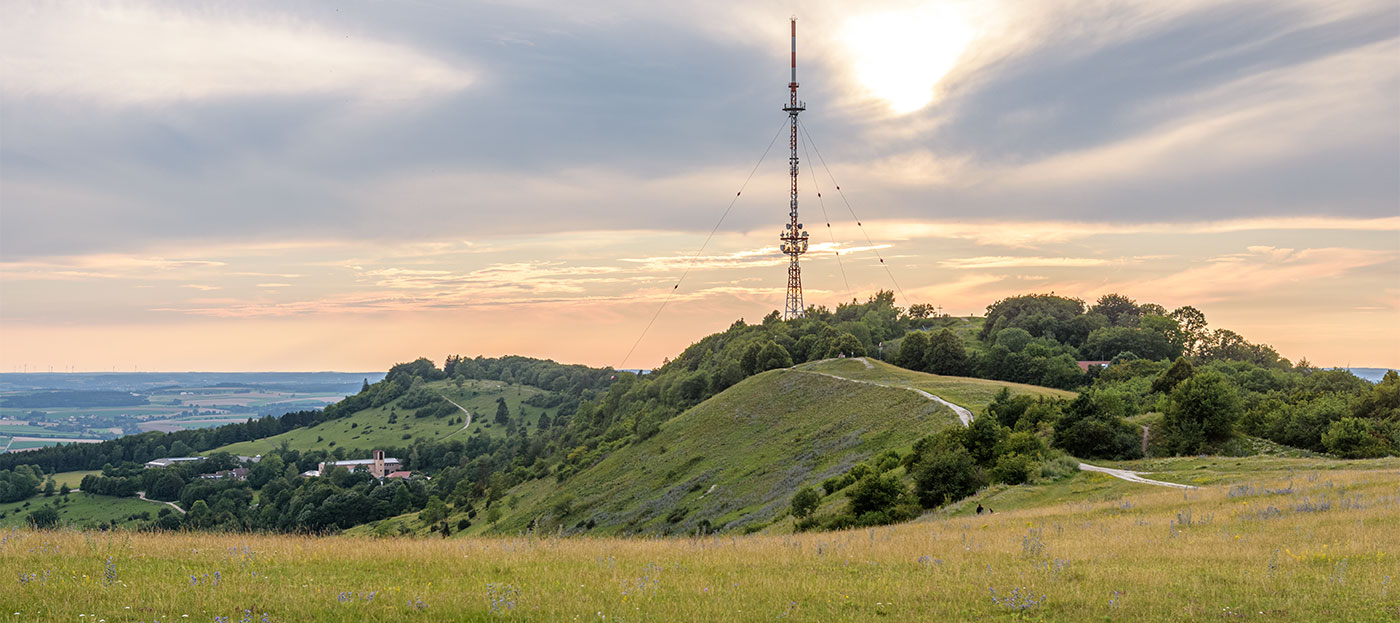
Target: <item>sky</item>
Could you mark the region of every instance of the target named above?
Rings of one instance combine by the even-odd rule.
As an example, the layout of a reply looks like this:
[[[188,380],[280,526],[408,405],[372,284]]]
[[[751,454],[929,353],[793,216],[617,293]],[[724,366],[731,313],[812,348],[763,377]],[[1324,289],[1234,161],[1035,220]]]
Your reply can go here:
[[[894,289],[898,304],[930,303],[953,315],[979,314],[1001,297],[1040,291],[1092,300],[1114,292],[1167,307],[1196,306],[1211,323],[1320,366],[1400,366],[1400,5],[1391,0],[1150,0],[935,2],[477,2],[218,2],[6,3],[0,10],[0,371],[378,370],[422,356],[520,354],[591,365],[645,369],[740,318],[755,322],[782,305],[787,270],[776,239],[787,217],[786,113],[790,16],[797,15],[802,125],[801,213],[813,244],[802,260],[805,301],[828,306]]]

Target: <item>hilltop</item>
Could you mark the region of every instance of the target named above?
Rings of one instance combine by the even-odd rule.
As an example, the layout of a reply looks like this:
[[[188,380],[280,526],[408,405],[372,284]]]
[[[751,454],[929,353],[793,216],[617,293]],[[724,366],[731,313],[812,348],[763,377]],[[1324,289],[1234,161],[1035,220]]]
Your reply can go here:
[[[698,530],[758,530],[786,515],[793,491],[845,473],[855,465],[889,451],[907,454],[918,439],[961,423],[952,409],[906,388],[936,392],[980,412],[1006,386],[1019,395],[1065,397],[1070,393],[1046,388],[910,372],[882,362],[859,358],[827,360],[764,372],[747,379],[664,423],[656,434],[641,442],[621,447],[593,462],[567,481],[546,478],[526,482],[508,492],[507,509],[495,527],[481,521],[473,532],[491,529],[507,532],[526,529],[574,531],[587,527],[601,533],[692,533]],[[395,527],[418,528],[422,524],[404,518],[387,521]],[[840,505],[841,496],[830,496],[829,504]],[[446,517],[448,525],[458,521],[457,515]]]
[[[399,397],[383,404],[362,409],[347,416],[261,439],[222,446],[213,450],[239,455],[253,455],[283,448],[302,451],[328,449],[342,457],[352,455],[359,456],[375,448],[406,448],[416,441],[482,436],[502,438],[507,434],[507,425],[495,423],[500,400],[505,403],[512,425],[538,428],[541,416],[551,419],[557,415],[558,407],[530,407],[529,401],[547,395],[546,390],[526,385],[508,385],[502,381],[473,379],[461,382],[442,380],[423,383],[422,390],[429,395],[442,398],[450,407],[437,401],[417,407],[404,406],[413,403],[411,397]],[[341,447],[345,452],[334,452]]]

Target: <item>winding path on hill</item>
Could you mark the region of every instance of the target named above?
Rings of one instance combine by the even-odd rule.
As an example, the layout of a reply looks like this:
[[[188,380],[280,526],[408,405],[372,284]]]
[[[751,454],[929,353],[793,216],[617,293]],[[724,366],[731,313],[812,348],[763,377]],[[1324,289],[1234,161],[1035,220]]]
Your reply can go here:
[[[186,514],[186,511],[172,502],[161,501],[147,498],[144,491],[138,491],[137,494],[138,498],[144,501],[167,505],[174,509],[181,514]]]
[[[1102,473],[1131,482],[1189,490],[1196,489],[1197,487],[1183,484],[1147,479],[1140,476],[1143,472],[1102,467],[1087,464],[1082,462],[1078,464],[1081,471],[1088,471]]]
[[[465,430],[472,424],[472,414],[466,409],[445,396],[446,395],[439,394],[442,398],[452,404],[460,410],[466,415],[465,423],[462,428],[452,432],[442,438],[445,439]]]
[[[947,401],[940,397],[923,390],[908,386],[900,385],[893,385],[871,381],[852,379],[828,373],[811,370],[796,370],[802,372],[816,374],[850,382],[912,391],[928,399],[946,406],[955,412],[964,426],[970,426],[973,416],[970,410]],[[1096,466],[1081,462],[1077,466],[1082,471],[1101,473],[1124,480],[1136,483],[1182,489],[1196,489],[1195,486],[1148,479],[1141,476],[1141,472]],[[865,358],[859,358],[868,369],[873,369],[873,365]]]
[[[811,370],[796,370],[802,372],[820,375],[848,382],[864,384],[880,387],[898,389],[903,389],[914,392],[929,400],[937,402],[949,408],[955,412],[964,426],[969,426],[973,417],[971,412],[965,408],[947,401],[940,397],[923,390],[912,387],[899,385],[893,385],[871,381],[852,379],[828,373]],[[867,367],[873,369],[873,365],[861,358]]]

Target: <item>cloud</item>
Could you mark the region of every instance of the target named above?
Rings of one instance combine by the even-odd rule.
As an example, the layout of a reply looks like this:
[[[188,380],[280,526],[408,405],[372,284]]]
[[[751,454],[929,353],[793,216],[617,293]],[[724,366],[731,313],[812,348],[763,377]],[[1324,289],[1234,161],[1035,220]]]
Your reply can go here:
[[[942,260],[939,264],[946,267],[961,269],[1003,268],[1014,267],[1079,267],[1100,266],[1112,263],[1111,260],[1099,258],[1043,257],[982,256],[977,257]]]
[[[0,36],[0,62],[5,68],[4,95],[78,98],[118,105],[148,105],[162,102],[275,95],[335,94],[379,100],[405,100],[458,91],[472,84],[471,74],[456,63],[445,62],[405,46],[374,39],[373,34],[355,30],[332,30],[295,15],[224,7],[202,10],[185,3],[162,7],[148,3],[124,2],[96,4],[78,3],[8,5]]]
[[[1204,260],[1197,265],[1163,277],[1138,282],[1116,283],[1085,290],[1150,292],[1164,300],[1193,301],[1201,304],[1295,291],[1295,288],[1313,288],[1363,269],[1397,262],[1400,258],[1400,251],[1344,248],[1318,248],[1298,250],[1265,246],[1250,246],[1243,252],[1223,255]]]

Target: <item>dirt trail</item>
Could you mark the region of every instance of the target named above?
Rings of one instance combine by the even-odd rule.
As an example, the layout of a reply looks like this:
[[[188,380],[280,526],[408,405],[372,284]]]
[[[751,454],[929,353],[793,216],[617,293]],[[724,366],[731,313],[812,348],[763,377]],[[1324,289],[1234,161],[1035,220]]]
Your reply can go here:
[[[949,408],[955,412],[964,426],[970,426],[973,415],[968,409],[947,401],[940,397],[923,390],[903,385],[893,385],[871,381],[851,379],[828,373],[809,370],[797,370],[797,371],[820,375],[849,382],[896,389],[902,389],[914,392],[929,400],[937,402]],[[873,368],[867,360],[866,365]]]
[[[139,491],[137,494],[138,498],[144,501],[167,505],[174,509],[181,514],[185,514],[187,512],[174,503],[156,500],[147,498],[144,491]]]
[[[1196,489],[1197,487],[1189,485],[1147,479],[1140,476],[1141,472],[1102,467],[1087,464],[1082,462],[1078,464],[1080,470],[1102,473],[1131,482],[1182,489]]]
[[[442,398],[452,404],[460,410],[466,415],[465,423],[462,428],[452,432],[442,438],[445,439],[465,430],[472,424],[472,414],[463,407],[445,396],[440,394]]]
[[[935,401],[950,408],[956,413],[964,426],[970,426],[973,418],[972,413],[966,408],[949,402],[940,397],[923,390],[907,386],[886,384],[870,381],[851,379],[828,373],[809,370],[797,370],[850,382],[912,391],[930,400]],[[1194,486],[1148,479],[1141,476],[1139,472],[1096,466],[1081,462],[1078,466],[1081,471],[1088,471],[1102,473],[1128,481],[1143,484],[1183,489],[1197,489]],[[867,367],[874,368],[864,357],[860,358]]]

